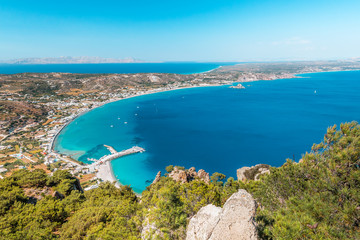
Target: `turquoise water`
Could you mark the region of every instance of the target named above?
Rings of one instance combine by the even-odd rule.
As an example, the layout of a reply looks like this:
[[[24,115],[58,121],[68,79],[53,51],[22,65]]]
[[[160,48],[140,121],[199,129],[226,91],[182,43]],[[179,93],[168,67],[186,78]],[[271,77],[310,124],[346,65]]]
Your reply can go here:
[[[110,145],[119,150],[126,149],[138,144],[146,149],[146,153],[129,156],[112,161],[114,173],[123,184],[130,184],[136,192],[140,192],[152,181],[159,170],[163,172],[165,167],[170,164],[184,166],[188,168],[194,166],[198,169],[202,168],[211,173],[220,172],[228,176],[236,177],[236,169],[245,166],[252,166],[259,163],[264,163],[280,167],[289,157],[298,161],[303,153],[310,150],[311,144],[321,142],[328,126],[347,121],[360,120],[360,70],[352,72],[340,72],[304,74],[303,78],[243,83],[246,89],[232,89],[227,86],[184,89],[142,96],[111,103],[82,115],[66,127],[57,140],[55,150],[66,153],[79,153],[75,157],[86,163],[88,156],[97,158],[109,152],[102,145]]]
[[[204,72],[223,66],[237,64],[228,62],[224,63],[217,62],[209,63],[185,62],[168,62],[164,63],[118,63],[96,64],[0,64],[0,74],[11,74],[29,72],[41,73],[56,72],[79,73],[167,73],[188,74]]]

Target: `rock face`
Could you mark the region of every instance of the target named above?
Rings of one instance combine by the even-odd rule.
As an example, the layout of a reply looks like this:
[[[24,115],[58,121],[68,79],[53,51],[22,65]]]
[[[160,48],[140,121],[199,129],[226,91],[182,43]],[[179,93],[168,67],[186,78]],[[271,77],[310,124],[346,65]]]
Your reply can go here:
[[[159,171],[156,176],[152,184],[154,184],[160,181],[161,175],[161,171]]]
[[[260,175],[267,174],[271,173],[270,172],[270,166],[265,164],[259,164],[252,167],[243,167],[237,170],[237,176],[238,180],[244,181],[249,180],[259,180]]]
[[[198,212],[190,221],[187,232],[187,238],[185,239],[193,240],[197,239],[200,240],[204,239],[209,239],[212,234],[213,231],[219,221],[222,210],[223,209],[210,204],[200,209]]]
[[[189,170],[185,170],[179,169],[176,167],[174,167],[173,171],[170,172],[168,176],[177,182],[186,183],[196,179],[200,179],[204,181],[204,182],[208,184],[210,182],[210,178],[208,173],[201,169],[200,169],[197,174],[195,167],[191,167]]]
[[[249,170],[251,168],[249,167],[243,167],[239,169],[237,169],[237,179],[243,181],[247,180],[247,179],[245,175],[245,171]]]
[[[197,174],[199,178],[203,180],[205,183],[209,184],[210,182],[210,178],[209,173],[206,172],[202,169],[200,169]]]
[[[213,205],[208,205],[200,209],[198,213],[194,216],[191,219],[188,226],[186,240],[253,240],[257,239],[256,225],[254,219],[256,207],[256,203],[250,194],[244,190],[241,189],[227,200],[223,208],[217,207]]]

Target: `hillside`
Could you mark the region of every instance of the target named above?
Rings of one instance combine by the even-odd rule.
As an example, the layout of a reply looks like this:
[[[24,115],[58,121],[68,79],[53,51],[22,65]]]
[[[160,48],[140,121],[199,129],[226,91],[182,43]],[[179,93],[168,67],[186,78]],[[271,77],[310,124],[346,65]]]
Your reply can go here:
[[[305,154],[299,164],[289,160],[280,168],[271,168],[270,174],[264,175],[257,181],[251,180],[237,181],[230,177],[225,183],[225,176],[219,173],[213,174],[208,181],[192,170],[183,170],[179,167],[168,167],[166,176],[160,177],[138,197],[128,186],[117,188],[111,183],[102,183],[98,188],[83,192],[76,179],[65,171],[57,171],[50,177],[41,170],[28,171],[24,170],[17,171],[10,177],[0,180],[0,239],[141,239],[185,239],[188,222],[202,207],[212,204],[221,208],[228,198],[240,189],[244,189],[252,194],[258,205],[255,219],[258,227],[258,236],[263,239],[358,239],[360,235],[360,126],[355,122],[343,124],[337,130],[335,126],[329,128],[322,143],[314,145],[311,152]],[[187,180],[177,179],[175,174],[185,174]]]

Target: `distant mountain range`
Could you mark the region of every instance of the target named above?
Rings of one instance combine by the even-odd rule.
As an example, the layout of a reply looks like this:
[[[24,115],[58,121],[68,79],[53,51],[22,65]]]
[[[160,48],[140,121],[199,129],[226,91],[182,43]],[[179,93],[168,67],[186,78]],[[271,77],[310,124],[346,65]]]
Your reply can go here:
[[[147,62],[142,60],[131,58],[119,59],[113,58],[91,57],[84,56],[80,57],[60,57],[38,58],[24,58],[16,59],[5,61],[0,61],[0,63],[13,64],[71,64],[92,63],[142,63]]]

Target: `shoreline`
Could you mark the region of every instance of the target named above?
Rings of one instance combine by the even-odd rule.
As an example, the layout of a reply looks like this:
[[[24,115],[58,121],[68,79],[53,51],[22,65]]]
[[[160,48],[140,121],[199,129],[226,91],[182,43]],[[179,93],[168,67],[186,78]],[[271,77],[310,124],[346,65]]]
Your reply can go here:
[[[303,78],[303,77],[297,75],[308,74],[324,73],[333,72],[331,73],[338,72],[347,72],[356,71],[360,71],[360,69],[352,69],[350,70],[327,70],[329,71],[323,70],[325,71],[309,72],[300,73],[292,74],[296,77]]]
[[[178,90],[195,88],[206,87],[214,87],[225,86],[229,84],[205,84],[203,85],[189,86],[183,87],[179,87],[171,89],[161,90],[163,89],[154,89],[147,92],[126,97],[117,99],[113,99],[105,102],[102,102],[98,105],[90,109],[88,109],[82,112],[77,114],[70,120],[63,124],[54,136],[50,145],[51,145],[49,150],[54,153],[56,153],[54,149],[54,145],[56,141],[56,139],[63,129],[79,117],[89,112],[105,105],[111,103],[136,97],[138,97],[148,95],[173,91]]]
[[[166,91],[178,90],[183,89],[200,87],[215,86],[223,86],[220,84],[208,84],[210,85],[200,86],[196,86],[180,87],[172,89],[170,89],[162,91],[160,87],[160,91],[156,91],[158,89],[154,89],[155,91],[152,91],[141,94],[136,94],[133,96],[117,99],[113,99],[104,103],[102,103],[97,106],[90,109],[84,111],[76,115],[70,120],[61,126],[54,136],[49,147],[49,153],[56,153],[54,150],[54,144],[58,136],[65,127],[77,118],[86,113],[91,111],[92,110],[102,106],[106,104],[118,101],[135,97],[140,96],[147,95],[155,93],[168,92]],[[212,69],[204,72],[185,74],[183,75],[201,74],[208,73],[220,68],[224,66],[219,66],[217,67]]]
[[[115,182],[115,185],[118,187],[122,185],[120,181],[115,177],[111,163],[111,161],[107,161],[104,163],[99,165],[99,168],[97,174],[96,172],[96,177],[103,180],[104,182],[107,181],[111,182],[111,183]]]
[[[89,112],[105,105],[111,103],[132,98],[137,97],[148,95],[173,91],[178,90],[195,88],[206,87],[216,87],[230,85],[228,84],[203,84],[199,85],[179,87],[171,89],[161,89],[163,88],[153,89],[148,91],[140,94],[136,94],[123,98],[117,99],[113,99],[102,103],[92,108],[79,113],[72,118],[61,126],[60,128],[54,136],[52,140],[48,155],[59,155],[62,154],[54,150],[56,140],[64,128],[70,124],[74,121],[79,117]],[[105,163],[99,165],[96,173],[95,174],[96,177],[104,182],[109,181],[112,183],[115,182],[115,186],[118,187],[123,186],[119,179],[117,179],[115,175],[110,161],[106,161]],[[141,193],[136,193],[134,194],[141,196]],[[86,164],[82,166],[88,166],[92,164]],[[74,160],[77,161],[79,160]]]
[[[161,93],[184,89],[196,88],[203,87],[217,87],[221,86],[232,85],[227,83],[225,84],[202,84],[190,86],[177,87],[168,89],[160,88],[153,89],[139,94],[134,94],[128,97],[112,99],[105,102],[102,102],[94,107],[90,109],[84,111],[76,115],[70,120],[63,125],[54,136],[52,141],[51,148],[48,154],[56,154],[54,155],[61,154],[54,150],[56,140],[62,130],[76,119],[84,114],[89,112],[106,104],[123,100],[133,98],[157,93]],[[110,161],[108,161],[103,164],[99,164],[99,168],[97,169],[96,176],[98,178],[105,182],[105,181],[116,182],[115,185],[118,187],[123,185],[120,180],[115,177],[113,169]],[[345,70],[341,71],[335,70],[337,71],[327,71],[313,72],[293,74],[294,78],[303,78],[297,75],[306,74],[318,73],[331,72],[337,72],[356,71],[360,71],[360,70]],[[267,80],[250,80],[248,81],[238,82],[241,83],[259,81],[269,81]],[[273,79],[271,80],[292,79],[290,78],[279,78],[277,79]],[[88,163],[83,166],[89,165]]]

